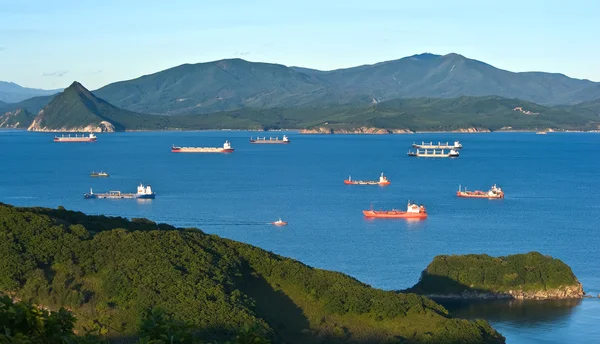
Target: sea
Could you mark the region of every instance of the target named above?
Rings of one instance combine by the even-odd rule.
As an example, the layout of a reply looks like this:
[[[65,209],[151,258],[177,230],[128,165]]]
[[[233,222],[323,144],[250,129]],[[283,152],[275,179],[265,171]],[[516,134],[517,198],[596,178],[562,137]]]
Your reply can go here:
[[[0,134],[0,202],[21,206],[63,207],[91,214],[145,218],[182,227],[196,227],[206,232],[247,243],[296,259],[313,267],[343,272],[374,287],[389,290],[399,290],[411,287],[434,256],[444,254],[484,253],[495,256],[537,251],[560,259],[570,266],[590,297],[582,300],[513,302],[506,301],[444,303],[455,316],[486,319],[513,344],[600,343],[600,133],[551,133],[544,135],[529,133],[432,133],[397,135],[303,135],[296,132],[255,132],[233,131],[100,133],[96,143],[53,143],[53,134],[3,130]],[[406,156],[413,142],[458,140],[465,146],[457,159],[427,159]],[[425,205],[430,217],[422,221],[387,219],[368,220],[363,217],[363,209],[404,209],[409,200]],[[157,194],[155,200],[134,200],[84,199],[83,193],[112,191],[135,192],[139,183],[150,184]],[[459,186],[487,191],[495,183],[506,192],[503,200],[459,199],[455,194]],[[170,146],[220,146],[228,139],[236,152],[229,154],[173,154]],[[343,180],[351,175],[353,179],[376,180],[383,171],[392,183],[388,187],[344,185]],[[288,145],[252,145],[249,138],[258,135],[270,137],[288,135],[292,142]],[[91,171],[108,171],[110,178],[90,178]],[[285,227],[275,227],[269,224],[279,218],[290,223]]]

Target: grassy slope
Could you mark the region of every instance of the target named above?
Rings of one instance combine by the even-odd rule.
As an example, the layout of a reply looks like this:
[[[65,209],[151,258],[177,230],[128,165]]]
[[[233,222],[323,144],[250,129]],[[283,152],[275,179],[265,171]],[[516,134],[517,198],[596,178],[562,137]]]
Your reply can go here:
[[[205,234],[195,229],[181,230],[143,220],[128,221],[120,218],[94,217],[59,209],[21,208],[0,205],[0,290],[24,298],[32,298],[50,307],[65,306],[73,310],[79,321],[77,328],[99,331],[113,337],[126,337],[135,333],[141,314],[150,307],[160,305],[179,319],[191,322],[206,339],[220,339],[245,325],[256,325],[277,342],[298,343],[401,343],[500,343],[504,340],[484,321],[470,321],[451,318],[445,309],[427,298],[411,294],[400,294],[374,289],[343,274],[316,269],[248,245]]]
[[[466,290],[474,290],[484,292],[506,292],[510,290],[536,291],[554,289],[563,286],[572,286],[579,283],[569,266],[557,259],[534,252],[524,254],[517,254],[504,257],[493,257],[483,254],[458,255],[446,256],[436,256],[423,273],[420,280],[411,290],[416,292],[428,294],[449,294],[460,293]]]

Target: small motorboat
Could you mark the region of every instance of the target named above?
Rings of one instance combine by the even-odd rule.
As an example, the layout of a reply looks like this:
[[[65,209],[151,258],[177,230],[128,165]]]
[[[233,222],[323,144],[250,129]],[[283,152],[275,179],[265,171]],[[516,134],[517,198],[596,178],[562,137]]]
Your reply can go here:
[[[278,220],[271,223],[272,225],[279,226],[285,226],[289,223],[281,220],[283,219],[279,218]]]

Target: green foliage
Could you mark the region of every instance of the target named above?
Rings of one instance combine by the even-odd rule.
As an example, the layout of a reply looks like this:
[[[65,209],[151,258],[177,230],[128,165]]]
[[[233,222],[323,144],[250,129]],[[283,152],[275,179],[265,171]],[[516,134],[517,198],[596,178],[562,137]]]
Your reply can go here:
[[[486,292],[506,292],[510,290],[535,291],[543,291],[568,286],[574,286],[580,284],[568,265],[557,259],[534,252],[524,254],[517,254],[497,258],[482,254],[442,256],[436,256],[423,273],[419,282],[411,290],[422,293],[439,294],[460,293],[466,290]]]
[[[14,303],[9,296],[0,297],[0,343],[38,344],[61,344],[74,342],[75,338],[73,331],[75,319],[71,313],[62,308],[57,312],[50,312],[44,309],[38,308],[27,302],[20,302]]]
[[[346,275],[312,268],[293,260],[281,257],[252,246],[205,234],[195,229],[178,229],[143,219],[129,221],[125,219],[86,215],[61,209],[21,208],[0,205],[0,262],[0,282],[4,291],[25,299],[30,299],[49,308],[68,307],[78,318],[75,329],[81,333],[95,333],[109,338],[140,335],[142,343],[193,343],[204,342],[265,343],[269,342],[314,343],[324,336],[340,343],[350,340],[374,343],[400,336],[413,342],[464,343],[500,343],[504,339],[486,324],[452,319],[444,308],[427,298],[413,294],[401,294],[374,289]]]

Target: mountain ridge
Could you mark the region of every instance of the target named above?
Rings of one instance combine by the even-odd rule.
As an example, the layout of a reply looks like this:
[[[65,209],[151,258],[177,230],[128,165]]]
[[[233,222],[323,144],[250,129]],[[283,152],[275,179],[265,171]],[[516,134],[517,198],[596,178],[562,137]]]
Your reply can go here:
[[[60,92],[64,89],[57,89],[49,90],[33,88],[24,87],[17,84],[13,82],[4,81],[0,81],[0,102],[9,103],[17,103],[33,97],[40,96],[52,95]]]

